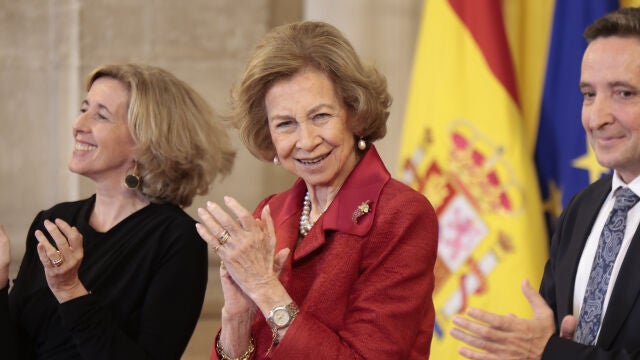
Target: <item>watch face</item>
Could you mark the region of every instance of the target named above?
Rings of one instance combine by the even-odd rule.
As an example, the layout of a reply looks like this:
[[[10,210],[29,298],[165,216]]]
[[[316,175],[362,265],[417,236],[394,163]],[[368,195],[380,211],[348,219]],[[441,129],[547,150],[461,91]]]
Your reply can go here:
[[[278,309],[274,312],[273,317],[273,321],[275,325],[279,327],[286,326],[290,320],[290,316],[288,312],[284,309]]]

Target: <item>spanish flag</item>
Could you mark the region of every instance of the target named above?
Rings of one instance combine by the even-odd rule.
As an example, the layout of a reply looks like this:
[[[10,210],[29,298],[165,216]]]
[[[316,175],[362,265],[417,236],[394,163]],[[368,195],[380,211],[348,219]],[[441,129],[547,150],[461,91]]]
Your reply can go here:
[[[526,277],[535,286],[540,281],[547,256],[548,240],[533,158],[535,137],[529,133],[536,128],[553,4],[549,1],[451,0],[428,0],[425,5],[416,54],[400,153],[400,178],[428,197],[438,212],[440,231],[434,298],[436,321],[431,353],[433,359],[456,359],[459,343],[449,336],[453,316],[471,306],[502,314],[513,313],[523,317],[531,317],[530,306],[520,291],[520,284]],[[525,48],[523,39],[534,49]]]

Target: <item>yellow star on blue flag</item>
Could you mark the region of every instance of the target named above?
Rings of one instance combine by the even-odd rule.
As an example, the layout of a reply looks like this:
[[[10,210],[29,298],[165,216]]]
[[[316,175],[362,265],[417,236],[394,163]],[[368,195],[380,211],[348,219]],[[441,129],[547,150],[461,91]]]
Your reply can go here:
[[[603,174],[606,174],[611,170],[599,164],[596,157],[595,152],[591,146],[587,145],[587,153],[577,158],[572,161],[572,166],[578,169],[582,169],[587,171],[589,175],[589,183],[592,183],[599,179]]]

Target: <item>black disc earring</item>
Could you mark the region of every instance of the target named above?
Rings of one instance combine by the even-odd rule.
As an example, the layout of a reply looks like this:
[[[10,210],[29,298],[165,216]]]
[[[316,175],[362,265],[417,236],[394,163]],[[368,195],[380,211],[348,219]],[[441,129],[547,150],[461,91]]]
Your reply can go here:
[[[125,176],[124,182],[125,186],[129,189],[136,189],[140,187],[141,181],[140,177],[137,174],[137,162],[138,161],[134,162],[134,168],[132,173]]]

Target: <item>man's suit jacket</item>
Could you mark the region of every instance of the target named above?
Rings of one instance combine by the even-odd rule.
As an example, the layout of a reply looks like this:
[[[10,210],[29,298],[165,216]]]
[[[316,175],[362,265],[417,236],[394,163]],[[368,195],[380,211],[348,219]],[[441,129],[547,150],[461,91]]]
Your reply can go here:
[[[635,233],[622,265],[613,289],[596,346],[586,346],[572,341],[559,338],[557,332],[547,344],[541,359],[640,359],[640,231],[636,228],[627,228]],[[541,294],[553,310],[558,331],[562,320],[567,315],[572,314],[574,286],[579,261],[588,237],[599,211],[611,189],[612,178],[611,174],[589,186],[574,197],[562,213],[552,240],[549,260],[546,265],[540,290]]]

